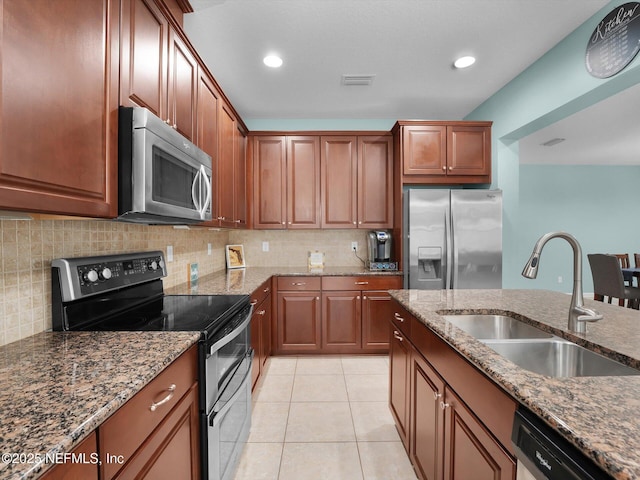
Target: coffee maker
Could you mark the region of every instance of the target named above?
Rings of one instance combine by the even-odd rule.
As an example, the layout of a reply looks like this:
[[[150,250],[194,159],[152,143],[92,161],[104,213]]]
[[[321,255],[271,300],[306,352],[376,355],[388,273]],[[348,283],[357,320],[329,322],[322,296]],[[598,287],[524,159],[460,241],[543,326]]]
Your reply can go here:
[[[397,270],[397,262],[391,261],[393,254],[393,241],[391,233],[386,230],[374,230],[368,232],[367,238],[368,240],[368,262],[370,270]]]

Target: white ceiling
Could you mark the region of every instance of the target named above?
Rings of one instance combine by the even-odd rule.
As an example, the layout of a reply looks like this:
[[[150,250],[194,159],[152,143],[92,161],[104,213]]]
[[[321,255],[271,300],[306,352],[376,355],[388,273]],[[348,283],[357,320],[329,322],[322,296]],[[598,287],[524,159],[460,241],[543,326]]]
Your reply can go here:
[[[520,140],[519,147],[520,163],[531,164],[579,165],[640,165],[640,126],[638,106],[640,102],[640,85],[636,85],[536,132]],[[541,144],[555,138],[565,138],[564,142],[547,147]]]
[[[607,4],[608,0],[190,0],[195,12],[185,16],[185,30],[220,85],[243,119],[461,119]],[[372,87],[341,86],[342,74],[376,74]],[[452,66],[453,59],[462,54],[474,54],[478,62],[467,70],[457,71]],[[276,70],[265,67],[261,59],[269,52],[277,52],[284,58],[284,65]]]

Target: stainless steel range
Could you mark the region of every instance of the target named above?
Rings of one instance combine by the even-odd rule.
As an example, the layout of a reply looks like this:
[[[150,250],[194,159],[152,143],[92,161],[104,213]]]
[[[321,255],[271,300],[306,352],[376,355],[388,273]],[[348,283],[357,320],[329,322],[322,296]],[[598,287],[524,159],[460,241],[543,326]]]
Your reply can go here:
[[[58,331],[198,331],[202,334],[199,344],[199,401],[201,424],[201,440],[202,478],[212,480],[226,480],[232,478],[241,452],[249,433],[251,412],[251,362],[253,354],[250,344],[250,321],[252,310],[248,295],[164,295],[162,279],[167,273],[162,251],[153,251],[109,256],[57,259],[52,261],[52,293],[53,329]]]

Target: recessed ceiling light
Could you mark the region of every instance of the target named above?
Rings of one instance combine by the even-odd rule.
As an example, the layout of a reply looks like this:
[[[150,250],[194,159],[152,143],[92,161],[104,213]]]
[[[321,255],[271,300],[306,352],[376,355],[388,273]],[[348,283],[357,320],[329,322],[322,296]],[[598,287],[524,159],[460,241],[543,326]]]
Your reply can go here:
[[[276,68],[280,67],[283,63],[283,61],[279,56],[275,55],[269,55],[265,57],[264,57],[263,61],[265,65],[270,67],[272,68]]]
[[[454,66],[459,69],[461,69],[466,68],[474,64],[476,60],[475,57],[471,56],[464,56],[459,58],[454,62]]]

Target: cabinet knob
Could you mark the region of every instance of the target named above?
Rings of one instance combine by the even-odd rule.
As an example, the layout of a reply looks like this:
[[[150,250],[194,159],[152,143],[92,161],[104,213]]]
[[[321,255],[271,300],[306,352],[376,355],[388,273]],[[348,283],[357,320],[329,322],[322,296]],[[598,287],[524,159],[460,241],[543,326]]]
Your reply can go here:
[[[359,300],[362,298],[358,295],[357,297],[356,295],[356,299]]]
[[[363,299],[366,300],[367,298],[366,294],[365,296],[364,294]]]
[[[239,219],[234,221],[236,222],[235,223],[239,224],[240,222],[241,224],[241,220]]]
[[[446,166],[443,166],[442,169],[444,171],[446,171]]]
[[[450,166],[449,168],[448,166],[449,171],[452,171],[453,169],[454,168]]]
[[[353,221],[353,224],[356,225],[356,221]]]
[[[220,216],[216,218],[219,220],[225,220],[225,217],[224,216]]]
[[[257,312],[255,312],[259,315],[265,315],[266,311],[265,310],[261,310]]]
[[[362,221],[359,221],[359,225],[363,224],[362,223]]]
[[[402,342],[403,341],[403,337],[399,335],[398,331],[394,330],[393,333],[394,338]]]
[[[287,223],[283,221],[282,224],[283,225],[285,225]]]
[[[404,322],[404,318],[400,316],[397,312],[394,312],[394,318],[400,322]]]

